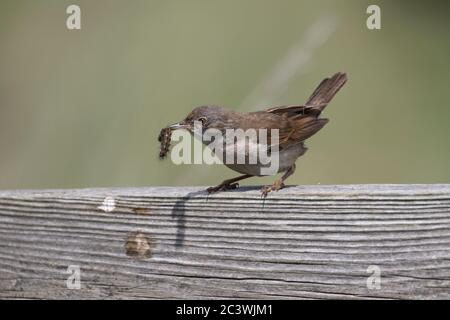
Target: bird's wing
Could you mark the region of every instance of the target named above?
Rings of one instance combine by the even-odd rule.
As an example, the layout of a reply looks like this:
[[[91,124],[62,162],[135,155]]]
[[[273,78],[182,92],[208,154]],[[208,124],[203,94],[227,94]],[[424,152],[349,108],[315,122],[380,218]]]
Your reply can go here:
[[[306,140],[320,130],[329,120],[319,118],[321,113],[335,95],[347,81],[347,77],[345,73],[338,72],[332,76],[324,79],[317,87],[313,93],[304,105],[293,105],[274,107],[263,111],[277,116],[288,121],[288,125],[279,126],[279,130],[280,148]]]
[[[328,119],[322,119],[318,118],[317,109],[301,106],[285,106],[268,109],[265,112],[276,115],[278,116],[279,122],[272,127],[275,129],[279,129],[279,148],[282,149],[303,141],[309,138],[321,129],[328,121]],[[280,125],[281,121],[279,120],[283,120],[283,125]],[[271,144],[273,144],[271,136]],[[318,112],[320,115],[320,110]]]
[[[266,112],[282,116],[289,117],[304,115],[318,116],[320,113],[322,111],[314,107],[301,105],[288,105],[286,106],[279,106],[270,108],[265,110]]]

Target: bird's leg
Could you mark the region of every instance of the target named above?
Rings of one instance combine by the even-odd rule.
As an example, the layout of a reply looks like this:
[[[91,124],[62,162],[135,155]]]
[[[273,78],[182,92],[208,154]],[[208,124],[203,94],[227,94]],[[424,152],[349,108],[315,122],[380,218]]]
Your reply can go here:
[[[284,182],[285,180],[295,172],[295,164],[293,164],[284,174],[281,178],[276,180],[271,186],[264,186],[261,191],[261,195],[264,199],[271,191],[277,191],[285,187]]]
[[[209,193],[211,193],[219,191],[222,191],[239,188],[239,184],[236,182],[247,178],[253,177],[251,176],[253,175],[246,174],[241,176],[223,181],[222,183],[214,187],[211,187],[206,190]]]

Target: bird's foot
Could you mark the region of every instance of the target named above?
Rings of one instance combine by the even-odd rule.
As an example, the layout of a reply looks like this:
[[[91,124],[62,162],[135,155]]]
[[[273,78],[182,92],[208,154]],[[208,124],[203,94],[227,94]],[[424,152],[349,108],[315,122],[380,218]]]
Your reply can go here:
[[[231,190],[239,188],[239,183],[230,183],[224,182],[218,185],[219,186],[211,187],[207,188],[206,190],[208,193],[212,193],[220,191],[224,191]]]
[[[272,191],[277,191],[285,187],[284,182],[283,184],[282,180],[277,180],[270,186],[263,186],[261,190],[261,196],[262,198],[266,198],[268,194]]]

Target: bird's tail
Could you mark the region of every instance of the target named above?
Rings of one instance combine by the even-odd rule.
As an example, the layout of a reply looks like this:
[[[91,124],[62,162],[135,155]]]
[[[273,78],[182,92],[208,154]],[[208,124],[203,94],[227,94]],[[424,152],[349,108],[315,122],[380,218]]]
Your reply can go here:
[[[339,72],[330,77],[324,79],[318,86],[310,97],[305,104],[305,107],[310,107],[315,109],[319,109],[321,112],[325,108],[335,95],[342,87],[346,83],[347,79],[347,74]]]

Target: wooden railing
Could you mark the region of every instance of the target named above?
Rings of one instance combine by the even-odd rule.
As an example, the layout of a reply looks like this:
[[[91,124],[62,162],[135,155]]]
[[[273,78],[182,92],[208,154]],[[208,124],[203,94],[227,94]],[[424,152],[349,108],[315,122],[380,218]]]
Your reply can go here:
[[[268,196],[265,200],[260,198],[259,188],[246,188],[209,195],[200,188],[183,188],[161,187],[120,189],[41,190],[0,191],[0,298],[92,299],[117,298],[184,298],[188,299],[245,298],[394,298],[450,298],[450,185],[349,185],[345,186],[306,186],[290,187]]]

